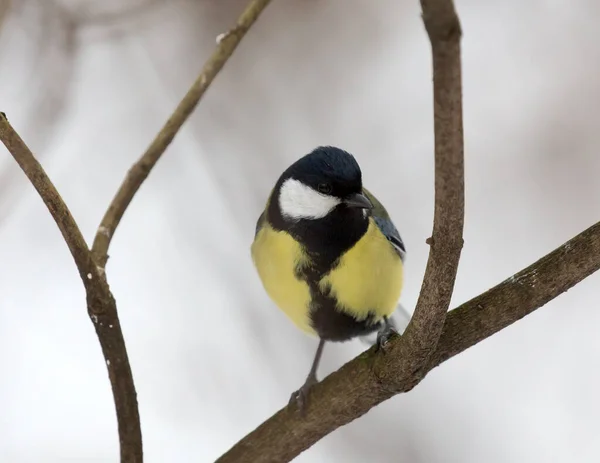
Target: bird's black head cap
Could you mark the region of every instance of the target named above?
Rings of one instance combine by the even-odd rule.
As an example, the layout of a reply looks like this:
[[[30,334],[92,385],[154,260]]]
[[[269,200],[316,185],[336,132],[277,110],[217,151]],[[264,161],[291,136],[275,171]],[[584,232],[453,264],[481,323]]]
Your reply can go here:
[[[274,189],[275,197],[268,203],[267,218],[273,229],[286,231],[302,244],[305,250],[311,256],[313,268],[321,272],[328,271],[340,256],[363,236],[369,225],[371,203],[363,193],[361,170],[354,157],[344,150],[331,146],[321,146],[296,161],[283,172]],[[291,200],[288,196],[286,201],[291,201],[292,208],[297,207],[301,214],[296,214],[288,208],[287,213],[281,205],[283,188],[289,180],[298,182],[321,194],[324,198],[316,198],[302,189],[294,190],[295,186],[286,192],[292,195]],[[317,206],[323,206],[326,210],[311,209],[311,205],[316,199]]]
[[[362,189],[362,176],[360,168],[353,155],[339,148],[331,146],[320,146],[291,165],[282,175],[282,180],[293,178],[302,182],[323,193],[343,198],[354,193],[360,193]]]

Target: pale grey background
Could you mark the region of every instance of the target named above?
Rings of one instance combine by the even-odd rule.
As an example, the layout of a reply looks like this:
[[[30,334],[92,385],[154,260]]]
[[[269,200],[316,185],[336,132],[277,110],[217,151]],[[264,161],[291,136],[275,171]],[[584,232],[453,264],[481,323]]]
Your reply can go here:
[[[277,175],[293,160],[320,144],[335,144],[354,152],[362,166],[365,182],[388,207],[407,244],[406,286],[401,300],[412,311],[424,271],[433,207],[431,54],[416,0],[275,0],[245,40],[133,202],[113,242],[107,274],[118,303],[138,389],[147,462],[210,462],[284,404],[307,372],[317,342],[299,333],[267,298],[253,270],[248,252],[256,218]],[[464,99],[467,181],[465,242],[453,307],[497,283],[600,219],[599,153],[600,6],[594,1],[458,0],[464,32]],[[246,2],[239,0],[139,0],[96,2],[89,0],[15,0],[0,30],[0,105],[46,167],[89,240],[120,181],[187,89],[215,45],[215,37],[231,24]],[[433,371],[419,387],[378,407],[364,417],[325,438],[295,461],[302,462],[594,462],[600,460],[599,275],[594,276],[536,313]],[[89,461],[117,462],[118,444],[110,387],[97,340],[85,310],[83,289],[65,244],[43,204],[3,147],[0,163],[0,461],[14,463]],[[327,374],[364,349],[359,342],[327,347],[321,373]]]

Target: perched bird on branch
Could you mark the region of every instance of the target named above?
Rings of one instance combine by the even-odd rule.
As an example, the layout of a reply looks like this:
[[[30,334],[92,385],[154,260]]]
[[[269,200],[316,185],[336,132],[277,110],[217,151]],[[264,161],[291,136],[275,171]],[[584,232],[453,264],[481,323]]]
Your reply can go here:
[[[316,375],[325,341],[340,342],[377,333],[376,343],[381,348],[396,331],[391,317],[397,306],[403,283],[403,263],[406,251],[402,239],[384,207],[362,184],[361,170],[355,158],[346,151],[330,146],[317,148],[294,163],[281,174],[269,197],[264,211],[258,219],[251,251],[253,261],[266,292],[278,307],[303,331],[320,338],[313,364],[303,386],[291,395],[290,404],[297,401],[300,409],[304,409],[309,390],[317,381]]]

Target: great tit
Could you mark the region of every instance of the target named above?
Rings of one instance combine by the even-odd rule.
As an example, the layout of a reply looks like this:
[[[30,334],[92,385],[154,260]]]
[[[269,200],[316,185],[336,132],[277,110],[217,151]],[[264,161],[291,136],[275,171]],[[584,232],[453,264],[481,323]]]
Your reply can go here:
[[[312,366],[303,386],[292,394],[290,403],[297,401],[299,408],[303,410],[310,388],[318,381],[316,375],[325,341],[341,342],[377,332],[376,343],[381,348],[396,330],[391,317],[396,308],[403,284],[403,266],[406,250],[399,233],[382,204],[362,184],[362,173],[354,156],[344,150],[330,146],[321,146],[296,161],[283,172],[277,181],[257,222],[251,252],[253,262],[264,287],[272,301],[304,332],[319,337],[319,342]]]

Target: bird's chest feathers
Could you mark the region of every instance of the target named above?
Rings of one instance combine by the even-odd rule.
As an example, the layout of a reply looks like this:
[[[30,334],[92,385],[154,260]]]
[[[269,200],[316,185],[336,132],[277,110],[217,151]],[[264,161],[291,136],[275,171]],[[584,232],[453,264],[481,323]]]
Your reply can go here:
[[[298,271],[308,263],[308,258],[297,241],[292,238],[289,234],[274,230],[270,225],[265,225],[257,235],[251,249],[252,257],[260,278],[266,291],[275,304],[300,328],[307,332],[314,334],[314,330],[310,325],[310,321],[308,309],[310,305],[311,295],[308,283],[299,277]]]
[[[379,230],[371,218],[367,230],[362,237],[336,260],[332,269],[319,269],[319,264],[310,258],[301,245],[288,233],[277,231],[267,224],[258,233],[252,246],[252,257],[265,290],[274,302],[298,327],[311,334],[315,333],[311,323],[310,311],[317,308],[311,305],[315,290],[324,294],[337,310],[348,314],[359,320],[375,315],[379,317],[392,314],[396,306],[402,286],[402,262],[385,237]]]
[[[319,286],[323,292],[328,291],[337,299],[338,309],[359,318],[366,315],[370,312],[380,316],[389,315],[394,311],[402,289],[403,267],[400,259],[385,236],[380,232],[373,219],[369,219],[369,225],[366,232],[355,245],[342,255],[337,265],[321,279]]]

